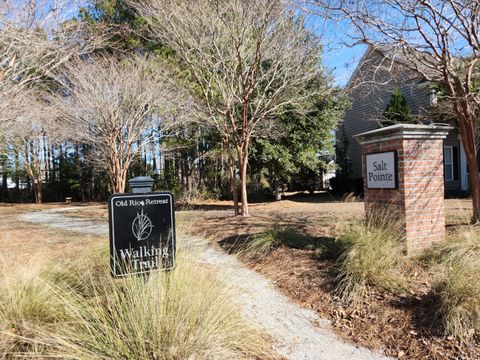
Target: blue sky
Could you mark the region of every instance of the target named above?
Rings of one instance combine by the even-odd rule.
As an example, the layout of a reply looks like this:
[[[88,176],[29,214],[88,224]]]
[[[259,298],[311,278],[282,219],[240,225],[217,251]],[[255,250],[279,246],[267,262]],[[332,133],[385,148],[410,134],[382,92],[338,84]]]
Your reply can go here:
[[[352,34],[352,30],[347,20],[340,21],[324,20],[317,16],[307,16],[307,26],[317,34],[321,36],[324,46],[323,63],[327,69],[332,74],[335,85],[344,86],[348,81],[351,75],[367,47],[364,45],[358,45],[352,46],[353,41],[348,34]]]
[[[352,73],[366,49],[366,46],[358,45],[352,48],[339,46],[338,44],[332,44],[330,48],[325,49],[324,56],[324,64],[331,73],[333,77],[335,85],[342,86],[346,85]]]

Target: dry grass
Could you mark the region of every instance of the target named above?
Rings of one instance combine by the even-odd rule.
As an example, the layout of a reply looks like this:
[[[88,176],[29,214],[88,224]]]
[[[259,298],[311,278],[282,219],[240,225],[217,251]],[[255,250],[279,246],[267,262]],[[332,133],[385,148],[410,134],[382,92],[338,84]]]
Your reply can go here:
[[[274,249],[283,245],[293,248],[314,249],[317,245],[313,238],[295,229],[288,227],[281,227],[275,226],[262,232],[253,235],[246,244],[238,244],[237,254],[246,259],[257,260],[269,254]]]
[[[446,224],[451,226],[466,225],[470,223],[472,218],[472,206],[471,199],[445,199]]]
[[[234,289],[228,289],[210,273],[195,262],[189,254],[178,252],[176,269],[169,273],[154,273],[149,278],[133,277],[122,279],[111,279],[108,267],[108,252],[102,247],[74,262],[59,263],[39,273],[31,272],[28,277],[5,274],[1,281],[0,312],[0,352],[5,359],[16,356],[37,357],[53,357],[83,359],[197,359],[212,358],[217,359],[270,358],[274,357],[265,338],[241,318],[239,308],[234,301]]]
[[[58,205],[36,205],[32,204],[12,205],[3,205],[0,205],[0,247],[2,251],[0,254],[0,272],[7,270],[11,272],[22,271],[21,267],[28,266],[32,266],[36,267],[43,262],[53,261],[57,257],[62,257],[69,253],[74,253],[99,241],[101,237],[93,235],[85,234],[79,237],[78,233],[27,222],[21,221],[20,216],[26,213],[36,211],[40,211],[54,207],[58,207]]]
[[[14,274],[5,272],[0,279],[0,359],[9,359],[15,354],[19,356],[27,354],[41,354],[45,349],[44,342],[37,334],[38,327],[49,329],[56,326],[59,321],[67,320],[62,304],[52,296],[46,284],[39,280],[34,269],[30,268],[23,268],[22,271],[18,271]]]
[[[444,328],[446,333],[464,341],[470,339],[476,332],[480,331],[480,277],[479,273],[480,265],[480,236],[478,228],[472,227],[465,229],[455,236],[451,238],[439,247],[438,252],[441,260],[436,269],[436,280],[433,286],[432,291],[438,307],[437,314]]]
[[[378,217],[367,219],[363,221],[354,221],[348,225],[338,240],[341,253],[337,261],[338,270],[336,292],[343,298],[352,301],[360,301],[366,298],[372,289],[376,287],[388,290],[402,289],[405,285],[405,279],[402,273],[404,254],[403,233],[399,224],[391,220],[385,214]]]

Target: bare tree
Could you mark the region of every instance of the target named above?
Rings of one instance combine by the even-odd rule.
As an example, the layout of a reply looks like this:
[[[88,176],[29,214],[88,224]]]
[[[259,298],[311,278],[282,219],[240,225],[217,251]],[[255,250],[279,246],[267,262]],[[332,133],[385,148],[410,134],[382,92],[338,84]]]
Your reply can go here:
[[[94,25],[89,25],[72,19],[74,12],[78,9],[76,0],[20,0],[18,1],[4,1],[0,10],[0,108],[8,105],[5,100],[5,94],[21,91],[26,88],[31,88],[39,84],[45,85],[46,81],[53,80],[63,65],[73,57],[88,54],[103,46],[112,35],[106,32],[97,31]]]
[[[45,98],[42,98],[42,93],[27,90],[14,94],[8,94],[7,99],[6,106],[0,114],[0,144],[6,153],[13,152],[24,168],[33,186],[36,203],[42,203],[42,184],[44,180],[45,173],[44,173],[46,158],[42,152],[42,148],[47,137],[50,144],[55,144],[63,140],[62,136],[63,132],[59,128],[54,111],[49,105]],[[5,115],[8,119],[15,118],[14,122],[5,122]]]
[[[480,5],[479,1],[459,0],[429,1],[425,0],[367,0],[353,2],[346,0],[319,1],[298,1],[307,11],[338,20],[349,19],[355,31],[350,34],[352,43],[360,42],[379,47],[400,55],[402,63],[428,81],[441,85],[445,90],[455,114],[455,118],[466,154],[470,175],[470,181],[473,205],[473,221],[480,223],[480,185],[478,159],[478,136],[480,100],[480,93],[478,85],[480,78]]]
[[[72,58],[88,54],[103,46],[109,35],[101,35],[94,29],[72,19],[77,7],[76,1],[56,0],[21,0],[17,1],[3,1],[0,5],[0,139],[4,154],[12,150],[22,162],[34,187],[36,202],[42,202],[41,188],[44,175],[43,169],[45,160],[41,150],[47,140],[52,141],[57,134],[53,131],[55,117],[53,112],[45,98],[46,92],[56,86],[57,77],[62,73],[62,69]]]
[[[120,193],[125,190],[128,169],[134,158],[152,138],[153,129],[168,128],[184,119],[193,107],[188,97],[172,84],[167,73],[163,72],[157,63],[151,63],[139,57],[120,60],[109,58],[91,58],[87,60],[80,59],[74,64],[67,66],[63,93],[57,93],[53,100],[55,107],[61,114],[70,139],[91,145],[94,150],[93,158],[98,166],[107,173],[110,181],[110,191]]]
[[[319,63],[321,49],[318,38],[304,27],[302,18],[293,13],[280,0],[210,0],[188,1],[162,0],[142,1],[130,0],[147,24],[152,37],[172,49],[189,70],[206,104],[209,114],[209,124],[214,126],[219,132],[228,155],[232,193],[236,200],[235,164],[239,163],[241,215],[249,216],[247,193],[247,173],[249,145],[252,137],[259,134],[269,136],[269,123],[288,108],[293,108],[315,94],[306,85],[312,80],[323,76]]]

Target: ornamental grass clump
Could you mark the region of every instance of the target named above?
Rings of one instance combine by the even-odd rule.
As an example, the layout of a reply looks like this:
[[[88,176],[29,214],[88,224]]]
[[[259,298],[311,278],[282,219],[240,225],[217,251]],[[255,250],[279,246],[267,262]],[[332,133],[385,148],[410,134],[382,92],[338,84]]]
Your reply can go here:
[[[0,288],[0,359],[6,359],[27,354],[31,357],[42,354],[46,347],[44,340],[37,331],[39,326],[48,331],[56,326],[60,322],[68,319],[62,303],[57,297],[52,297],[46,286],[37,276],[35,269],[24,268],[13,277],[11,273],[5,272],[1,273]]]
[[[441,262],[437,268],[435,281],[432,288],[432,292],[437,302],[437,315],[446,333],[464,341],[469,339],[480,330],[480,236],[478,229],[470,228],[461,232],[441,247]]]
[[[404,257],[403,230],[400,224],[386,214],[378,214],[361,221],[355,221],[348,224],[343,234],[338,238],[340,255],[337,260],[336,292],[344,299],[351,301],[360,301],[366,298],[373,288],[381,288],[387,290],[399,290],[405,286],[405,279],[403,275]]]
[[[112,278],[109,273],[108,258],[92,255],[83,259],[51,267],[27,283],[28,290],[16,290],[17,296],[8,301],[1,297],[0,325],[2,332],[0,343],[0,351],[7,359],[15,356],[84,359],[205,359],[275,358],[265,337],[243,320],[240,315],[241,311],[234,301],[235,290],[227,287],[216,278],[214,274],[200,265],[191,254],[179,251],[177,255],[177,267],[169,273],[156,272],[147,277],[134,276],[118,279]],[[9,316],[15,308],[26,308],[22,295],[30,294],[28,304],[35,304],[35,311],[23,311]],[[9,287],[16,282],[2,281],[3,285]],[[40,311],[42,301],[45,307]]]
[[[284,245],[295,248],[310,248],[314,247],[312,239],[308,236],[291,228],[274,227],[253,235],[250,241],[245,245],[240,247],[239,255],[252,259],[257,259],[265,256],[271,252],[274,249],[282,245]]]
[[[245,256],[249,258],[260,258],[266,255],[273,249],[277,247],[282,244],[284,235],[280,229],[276,227],[274,227],[263,232],[253,235],[251,240],[245,247],[241,249],[240,253]]]

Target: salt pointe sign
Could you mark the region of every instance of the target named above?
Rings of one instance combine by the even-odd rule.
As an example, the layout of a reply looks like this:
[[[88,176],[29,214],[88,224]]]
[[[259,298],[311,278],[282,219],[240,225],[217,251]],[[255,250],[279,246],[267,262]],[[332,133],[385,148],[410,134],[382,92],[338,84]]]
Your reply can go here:
[[[363,133],[355,136],[362,148],[362,171],[364,183],[364,203],[366,216],[381,219],[387,214],[389,219],[397,220],[402,229],[408,256],[418,255],[424,250],[445,239],[444,182],[443,141],[452,128],[446,125],[398,124]]]
[[[387,151],[389,152],[375,153],[366,155],[366,185],[368,189],[397,189],[397,155],[396,151]]]
[[[174,200],[172,194],[168,192],[159,192],[144,194],[116,194],[111,196],[108,202],[110,234],[110,260],[112,276],[117,277],[136,274],[143,274],[157,270],[170,271],[175,265],[175,235]]]

